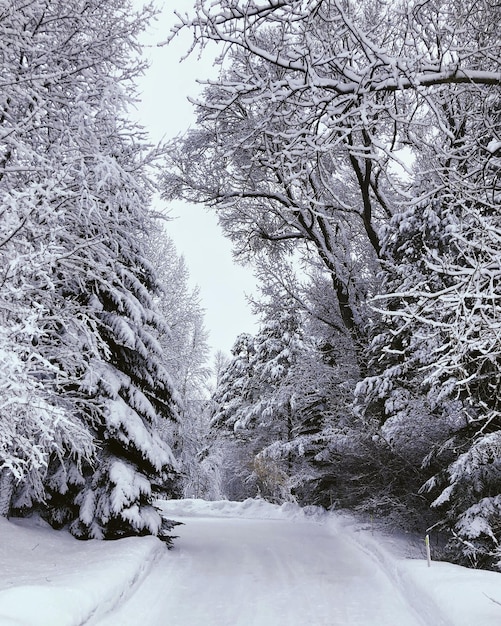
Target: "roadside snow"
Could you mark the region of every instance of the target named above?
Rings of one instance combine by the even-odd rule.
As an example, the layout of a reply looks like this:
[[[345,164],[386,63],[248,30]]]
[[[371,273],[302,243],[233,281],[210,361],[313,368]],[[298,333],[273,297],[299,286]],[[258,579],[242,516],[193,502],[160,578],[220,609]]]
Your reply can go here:
[[[408,543],[397,542],[360,525],[351,518],[310,508],[305,510],[290,504],[279,507],[256,499],[243,502],[184,500],[159,503],[167,516],[186,523],[175,530],[179,536],[170,552],[160,541],[150,537],[125,539],[113,542],[79,542],[63,531],[56,532],[32,520],[7,521],[0,518],[0,626],[204,626],[291,626],[308,624],[319,626],[493,626],[501,624],[501,579],[498,573],[471,570],[435,561],[429,569],[424,558],[408,559]]]
[[[75,626],[88,623],[91,618],[101,616],[112,610],[129,595],[148,573],[155,562],[165,554],[166,549],[160,541],[152,537],[124,539],[116,542],[79,541],[64,531],[54,531],[42,523],[29,520],[19,520],[12,523],[0,517],[0,626]]]
[[[390,536],[374,530],[350,517],[328,514],[329,524],[339,531],[344,528],[360,546],[364,550],[379,561],[380,565],[394,581],[395,585],[405,596],[408,602],[421,612],[435,614],[437,621],[429,621],[430,626],[441,624],[449,626],[499,626],[501,622],[501,573],[475,570],[444,562],[434,561],[428,566],[425,554],[424,537],[419,550],[413,539],[402,536]]]
[[[314,507],[300,508],[297,504],[287,503],[278,506],[261,499],[249,499],[239,502],[225,500],[215,501],[207,501],[196,499],[159,501],[158,505],[166,516],[173,519],[182,518],[204,517],[217,518],[269,519],[305,519],[308,513],[322,512],[320,508]]]
[[[447,563],[435,563],[429,569],[425,561],[404,561],[398,564],[398,573],[408,598],[413,598],[415,603],[432,600],[443,615],[447,617],[447,623],[456,626],[499,626],[501,622],[501,575],[497,573],[484,571],[474,571]]]

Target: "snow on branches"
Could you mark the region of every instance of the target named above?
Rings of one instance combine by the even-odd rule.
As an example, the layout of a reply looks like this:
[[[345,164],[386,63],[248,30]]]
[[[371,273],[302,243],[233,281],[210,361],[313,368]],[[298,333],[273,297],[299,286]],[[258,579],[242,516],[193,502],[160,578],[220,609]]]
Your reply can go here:
[[[172,382],[163,366],[158,338],[163,323],[152,299],[157,286],[154,270],[147,260],[143,245],[151,220],[148,208],[153,186],[147,164],[156,156],[146,146],[143,133],[128,120],[126,111],[134,93],[133,80],[142,71],[137,38],[151,13],[150,8],[135,16],[123,1],[33,1],[28,3],[10,2],[0,10],[0,203],[0,377],[4,387],[0,402],[2,487],[10,481],[11,492],[1,513],[7,514],[15,506],[21,513],[35,506],[56,526],[67,524],[79,537],[110,537],[157,531],[163,526],[159,514],[153,524],[150,503],[155,485],[173,480],[175,462],[167,445],[155,434],[159,418],[175,419]],[[122,497],[115,495],[119,481]]]

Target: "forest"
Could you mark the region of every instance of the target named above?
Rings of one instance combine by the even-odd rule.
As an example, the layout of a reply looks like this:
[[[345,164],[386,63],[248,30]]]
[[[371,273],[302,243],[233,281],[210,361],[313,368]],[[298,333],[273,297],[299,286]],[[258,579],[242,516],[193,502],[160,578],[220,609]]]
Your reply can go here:
[[[500,3],[491,0],[194,0],[194,7],[177,13],[178,25],[166,38],[188,30],[194,39],[188,54],[205,56],[216,50],[217,80],[200,76],[204,89],[193,102],[197,124],[173,140],[155,146],[129,112],[139,97],[135,83],[145,69],[139,37],[156,15],[153,5],[136,12],[127,0],[11,0],[0,4],[0,465],[0,515],[37,516],[83,540],[154,534],[170,545],[173,523],[160,515],[155,499],[187,497],[239,500],[257,496],[276,504],[287,502],[354,511],[414,531],[435,530],[444,541],[444,558],[472,567],[501,568],[501,96]],[[261,289],[250,305],[260,322],[257,333],[237,336],[230,357],[217,352],[212,366],[200,295],[189,286],[189,271],[153,198],[160,195],[166,206],[177,199],[212,210],[233,245],[235,260],[254,269]]]

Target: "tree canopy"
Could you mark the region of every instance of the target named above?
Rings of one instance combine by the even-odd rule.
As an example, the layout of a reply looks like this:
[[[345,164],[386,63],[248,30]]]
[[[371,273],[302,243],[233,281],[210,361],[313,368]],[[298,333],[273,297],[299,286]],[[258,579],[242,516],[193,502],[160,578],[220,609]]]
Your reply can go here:
[[[497,2],[444,0],[402,2],[333,0],[233,1],[197,2],[191,15],[179,14],[179,29],[189,29],[201,53],[209,43],[220,44],[220,73],[194,102],[198,125],[170,145],[163,185],[166,197],[201,202],[214,208],[241,261],[258,263],[264,282],[287,283],[276,268],[296,264],[305,280],[290,281],[288,291],[324,337],[325,346],[342,346],[352,365],[345,384],[357,395],[351,407],[350,435],[359,445],[358,466],[369,467],[367,454],[381,459],[375,483],[366,475],[365,501],[396,497],[411,491],[423,507],[427,491],[440,489],[433,500],[460,556],[475,563],[492,564],[497,560],[499,475],[496,463],[499,422],[499,189],[501,55],[498,28],[501,8]],[[324,459],[334,460],[342,448],[338,417],[330,422],[332,438],[323,438]],[[399,486],[384,469],[385,462],[407,487]],[[257,406],[240,405],[248,419]],[[222,396],[221,416],[232,409]],[[376,447],[360,436],[365,427]]]

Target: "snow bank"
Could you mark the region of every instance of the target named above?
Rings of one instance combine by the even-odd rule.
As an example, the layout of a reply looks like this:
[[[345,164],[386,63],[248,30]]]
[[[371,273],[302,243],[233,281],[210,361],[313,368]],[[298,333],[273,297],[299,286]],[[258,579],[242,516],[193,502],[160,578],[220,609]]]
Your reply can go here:
[[[0,549],[0,625],[6,626],[77,626],[112,611],[116,605],[140,583],[158,558],[166,552],[166,548],[159,540],[152,537],[121,539],[113,542],[93,541],[79,541],[64,531],[54,531],[41,522],[34,520],[21,520],[14,522],[0,518],[0,531],[2,538]]]
[[[471,626],[475,623],[479,626],[499,626],[501,622],[501,573],[471,569],[449,563],[432,560],[430,568],[426,560],[424,539],[407,536],[397,533],[393,535],[385,534],[359,521],[347,514],[330,514],[325,518],[333,533],[345,532],[348,540],[354,541],[376,560],[386,573],[403,593],[411,605],[423,616],[433,616],[433,626]]]
[[[310,511],[321,510],[314,507],[304,509],[293,503],[285,503],[279,506],[260,499],[250,499],[240,502],[235,502],[226,500],[214,501],[206,501],[198,499],[170,500],[160,500],[155,503],[162,511],[165,517],[173,519],[195,517],[238,518],[247,519],[294,519],[298,520],[305,519]]]
[[[433,602],[447,618],[447,623],[456,626],[471,626],[475,624],[482,626],[499,626],[501,622],[501,577],[500,573],[477,570],[473,570],[444,562],[433,562],[429,569],[425,560],[400,561],[398,565],[398,572],[401,582],[405,587],[408,596],[412,595],[415,600],[419,598],[427,598]]]

